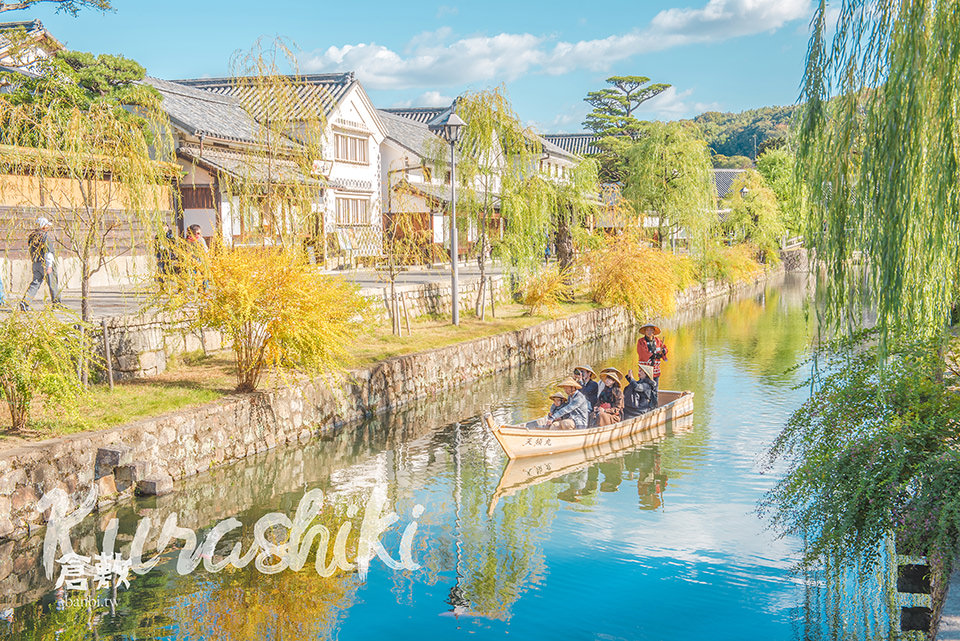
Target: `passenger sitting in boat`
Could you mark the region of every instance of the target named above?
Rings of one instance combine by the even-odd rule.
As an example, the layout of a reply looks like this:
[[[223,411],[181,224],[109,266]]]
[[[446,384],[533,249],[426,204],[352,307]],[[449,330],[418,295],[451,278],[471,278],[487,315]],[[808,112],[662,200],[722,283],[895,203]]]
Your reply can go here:
[[[569,397],[566,403],[553,411],[553,418],[547,422],[547,426],[556,429],[573,429],[586,428],[590,410],[587,400],[580,391],[581,387],[572,377],[568,377],[557,386]]]
[[[568,399],[566,395],[560,392],[557,392],[549,396],[553,403],[547,415],[547,420],[553,420],[555,411],[568,401]]]
[[[601,371],[604,387],[598,398],[598,404],[594,409],[594,414],[597,426],[603,426],[609,425],[621,421],[624,404],[624,399],[621,387],[622,374],[616,368],[608,367]]]
[[[581,386],[581,392],[588,401],[591,410],[595,407],[598,401],[599,387],[596,379],[596,373],[588,366],[581,365],[574,369],[574,378]]]
[[[624,390],[624,409],[623,413],[624,419],[634,418],[658,406],[658,395],[656,386],[652,379],[653,367],[641,364],[638,370],[638,377],[635,381],[632,376],[632,370],[627,373],[626,379],[628,383]]]

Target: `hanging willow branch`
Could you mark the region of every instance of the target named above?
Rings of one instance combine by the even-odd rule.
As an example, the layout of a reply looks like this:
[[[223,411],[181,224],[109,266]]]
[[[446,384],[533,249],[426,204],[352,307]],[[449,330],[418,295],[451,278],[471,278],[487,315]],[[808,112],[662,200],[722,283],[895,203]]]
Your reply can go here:
[[[802,95],[804,103],[799,138],[799,171],[809,187],[812,205],[806,230],[807,242],[827,268],[825,321],[854,327],[862,313],[860,292],[872,289],[882,338],[905,329],[925,335],[938,335],[949,322],[951,306],[957,302],[960,255],[960,120],[958,94],[960,83],[960,20],[955,3],[916,0],[892,1],[842,0],[837,25],[829,24],[827,2],[820,1],[814,17]]]
[[[321,238],[323,230],[323,213],[319,205],[325,181],[318,170],[324,153],[326,119],[324,110],[332,101],[325,88],[308,84],[298,72],[295,53],[280,39],[266,46],[258,40],[250,50],[235,54],[231,63],[233,74],[231,92],[249,116],[255,140],[237,155],[234,171],[220,175],[221,184],[240,229],[233,229],[247,241],[292,246],[296,239],[305,235]],[[283,73],[285,68],[293,68],[293,74]]]

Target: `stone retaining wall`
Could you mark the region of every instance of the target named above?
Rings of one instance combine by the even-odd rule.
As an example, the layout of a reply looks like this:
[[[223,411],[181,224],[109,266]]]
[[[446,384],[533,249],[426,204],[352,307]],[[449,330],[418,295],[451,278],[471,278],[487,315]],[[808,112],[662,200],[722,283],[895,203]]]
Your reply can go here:
[[[215,351],[228,348],[230,343],[216,330],[191,331],[183,321],[160,315],[128,315],[115,317],[106,320],[115,380],[126,380],[154,376],[164,372],[171,358],[198,351]],[[406,315],[411,319],[427,315],[449,314],[452,300],[449,284],[431,284],[398,286],[396,290],[398,303],[406,307]],[[389,303],[389,287],[361,289],[362,294],[376,301],[374,308],[375,318],[382,321],[388,317]],[[480,281],[471,281],[461,286],[459,294],[461,309],[473,309]],[[507,281],[501,276],[492,276],[490,280],[496,302],[504,301],[508,295]],[[101,346],[99,352],[103,359],[102,332],[94,338]],[[402,306],[399,313],[403,319],[404,314]]]
[[[92,484],[98,484],[104,505],[131,491],[138,481],[152,480],[160,485],[265,451],[283,443],[304,442],[339,425],[472,381],[526,362],[544,358],[633,325],[634,320],[621,308],[594,310],[520,330],[414,354],[395,357],[331,380],[307,380],[280,389],[227,397],[208,404],[105,430],[76,434],[22,446],[0,454],[0,538],[20,537],[43,526],[43,520],[35,505],[39,497],[55,488],[63,488],[75,501],[84,496]],[[725,302],[725,298],[783,275],[782,271],[736,287],[714,284],[692,288],[679,299],[681,309],[692,310],[708,300]]]

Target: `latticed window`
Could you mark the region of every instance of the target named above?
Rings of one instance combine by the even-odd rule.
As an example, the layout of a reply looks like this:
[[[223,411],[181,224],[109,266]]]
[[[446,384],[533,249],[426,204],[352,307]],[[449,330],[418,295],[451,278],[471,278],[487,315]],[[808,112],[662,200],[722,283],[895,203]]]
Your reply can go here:
[[[368,212],[369,199],[363,198],[338,197],[336,200],[336,221],[338,225],[366,225],[370,224]]]
[[[368,139],[365,137],[336,133],[334,134],[335,156],[336,160],[364,164],[368,164]]]

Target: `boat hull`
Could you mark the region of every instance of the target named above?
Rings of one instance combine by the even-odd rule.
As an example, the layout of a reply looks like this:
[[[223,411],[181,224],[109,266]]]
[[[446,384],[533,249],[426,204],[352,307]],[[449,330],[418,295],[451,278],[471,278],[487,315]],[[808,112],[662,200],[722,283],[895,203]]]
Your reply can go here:
[[[658,431],[670,421],[692,414],[694,392],[686,391],[682,392],[663,390],[659,394],[660,406],[638,417],[607,426],[572,430],[547,429],[522,425],[496,425],[489,413],[485,417],[488,426],[510,459],[594,448],[602,444],[623,439],[632,435],[655,438]]]

